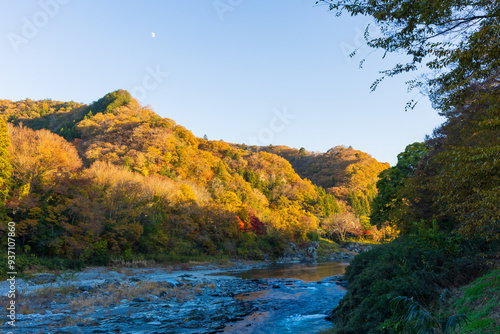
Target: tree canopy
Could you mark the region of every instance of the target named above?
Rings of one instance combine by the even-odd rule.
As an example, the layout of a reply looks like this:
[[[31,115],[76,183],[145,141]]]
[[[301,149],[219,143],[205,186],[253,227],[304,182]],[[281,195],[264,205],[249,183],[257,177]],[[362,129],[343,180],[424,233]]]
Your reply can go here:
[[[411,177],[402,185],[410,212],[409,219],[416,221],[424,220],[429,224],[435,219],[443,229],[456,230],[469,237],[478,236],[489,239],[496,239],[500,236],[498,201],[499,177],[498,170],[498,155],[500,144],[498,135],[500,107],[499,103],[500,27],[500,5],[494,0],[428,0],[424,1],[394,0],[375,1],[369,0],[321,0],[316,2],[326,4],[339,15],[344,11],[354,15],[367,15],[373,17],[375,22],[381,29],[381,36],[371,37],[367,28],[365,35],[368,46],[388,52],[405,52],[410,58],[383,72],[386,77],[416,70],[423,65],[428,67],[433,76],[409,82],[410,87],[420,87],[423,91],[428,90],[433,105],[448,119],[426,142],[430,149]],[[383,209],[389,202],[394,200],[402,190],[390,186],[401,177],[394,174],[402,172],[397,165],[395,170],[387,171],[379,185],[385,188],[380,192],[388,196],[385,200],[380,198],[372,218],[385,220],[392,209],[384,213]]]
[[[387,223],[400,230],[405,228],[402,223],[408,221],[408,198],[407,183],[409,178],[413,176],[420,160],[429,152],[428,144],[416,142],[407,146],[404,152],[399,154],[397,165],[385,170],[380,173],[380,180],[377,182],[378,194],[374,200],[371,215],[371,223],[381,225]]]
[[[410,88],[419,87],[429,91],[432,100],[439,109],[446,111],[465,98],[465,89],[472,84],[481,83],[490,78],[500,65],[500,6],[497,1],[487,0],[428,0],[424,1],[402,0],[386,0],[382,1],[362,0],[320,0],[316,2],[325,4],[339,15],[344,11],[352,15],[365,15],[373,17],[376,25],[380,27],[382,34],[376,37],[370,36],[368,26],[365,33],[368,46],[388,52],[405,52],[409,57],[408,61],[398,63],[391,69],[383,71],[384,76],[393,76],[400,73],[413,71],[424,65],[433,71],[433,76],[427,79],[409,81]],[[380,82],[381,78],[374,83],[374,87]],[[427,88],[421,86],[428,84]]]

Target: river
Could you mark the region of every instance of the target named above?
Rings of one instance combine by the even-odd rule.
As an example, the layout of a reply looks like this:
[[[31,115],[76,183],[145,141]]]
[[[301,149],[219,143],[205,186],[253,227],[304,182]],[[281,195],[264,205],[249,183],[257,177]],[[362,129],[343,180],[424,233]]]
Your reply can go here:
[[[228,274],[244,279],[265,279],[271,284],[272,288],[238,295],[234,298],[245,301],[250,301],[257,305],[258,311],[246,316],[243,320],[228,324],[224,329],[223,333],[234,334],[257,333],[279,333],[288,334],[313,333],[332,326],[331,322],[324,320],[326,314],[334,308],[347,291],[335,283],[336,279],[331,277],[344,274],[347,263],[343,262],[331,262],[315,264],[307,263],[285,264],[277,264],[262,268]]]
[[[16,300],[20,311],[16,316],[16,334],[23,334],[43,332],[58,333],[105,333],[148,334],[159,333],[180,334],[219,333],[236,334],[259,333],[272,334],[279,333],[284,334],[315,333],[322,329],[331,327],[331,323],[324,319],[327,313],[333,309],[347,291],[338,284],[339,276],[344,273],[347,263],[332,262],[330,263],[308,264],[304,263],[268,265],[254,264],[235,266],[239,270],[208,265],[190,267],[178,270],[170,270],[166,268],[128,268],[118,272],[108,268],[87,268],[78,273],[58,276],[51,274],[35,274],[31,279],[17,279],[16,284],[23,295]],[[8,292],[9,282],[0,282],[0,293]],[[7,331],[8,327],[5,322],[0,329]],[[6,316],[5,310],[0,310],[0,317]],[[5,303],[4,297],[0,297],[0,302]]]

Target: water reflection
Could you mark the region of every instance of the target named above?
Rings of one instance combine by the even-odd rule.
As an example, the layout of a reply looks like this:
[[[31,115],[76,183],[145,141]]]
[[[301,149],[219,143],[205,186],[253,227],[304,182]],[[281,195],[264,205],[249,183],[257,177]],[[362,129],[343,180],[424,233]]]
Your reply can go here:
[[[285,278],[302,280],[305,282],[309,282],[318,281],[324,278],[336,275],[340,275],[345,273],[345,269],[348,263],[342,262],[330,262],[326,263],[298,263],[276,264],[270,265],[264,268],[249,270],[244,272],[229,272],[228,275],[239,277],[245,279],[264,279],[268,278],[287,279]]]
[[[308,263],[276,264],[267,266],[263,268],[225,274],[246,279],[267,279],[272,288],[267,287],[263,290],[242,294],[235,297],[240,300],[253,303],[256,311],[239,321],[229,324],[224,328],[223,333],[228,334],[267,334],[271,333],[290,334],[306,334],[315,333],[322,329],[330,328],[332,324],[325,319],[326,314],[332,310],[346,293],[345,289],[335,284],[334,280],[323,280],[323,278],[344,274],[348,262],[330,262],[328,263]],[[319,284],[315,282],[323,281]]]

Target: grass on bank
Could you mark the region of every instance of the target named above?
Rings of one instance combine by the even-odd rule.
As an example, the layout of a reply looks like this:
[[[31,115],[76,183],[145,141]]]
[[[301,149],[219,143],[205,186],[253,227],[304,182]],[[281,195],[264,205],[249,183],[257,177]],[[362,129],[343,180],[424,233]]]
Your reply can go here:
[[[467,316],[467,321],[461,324],[461,326],[451,333],[460,334],[493,334],[500,333],[500,269],[495,269],[489,273],[476,279],[474,282],[459,289],[452,293],[453,297],[447,302],[447,307],[438,311],[448,316],[463,315]],[[316,334],[335,334],[339,331],[335,327],[323,330]]]
[[[460,329],[459,333],[463,334],[482,333],[487,334],[492,333],[500,333],[500,270],[497,269],[479,278],[472,283],[460,289],[457,297],[454,298],[449,311],[453,313],[458,313],[465,314],[470,321]]]
[[[330,240],[322,238],[319,238],[319,245],[317,251],[317,256],[320,257],[327,257],[329,254],[340,251],[340,246],[336,243]]]

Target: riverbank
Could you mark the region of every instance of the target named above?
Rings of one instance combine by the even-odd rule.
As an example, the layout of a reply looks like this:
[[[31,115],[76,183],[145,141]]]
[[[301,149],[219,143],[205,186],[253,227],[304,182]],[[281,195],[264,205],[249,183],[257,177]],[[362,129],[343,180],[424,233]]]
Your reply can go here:
[[[60,275],[41,273],[15,281],[18,294],[16,301],[17,309],[15,321],[16,328],[15,333],[108,333],[112,332],[129,333],[202,333],[233,332],[243,324],[251,326],[248,317],[271,316],[276,311],[277,299],[286,295],[280,303],[282,309],[293,309],[301,298],[308,298],[305,292],[323,293],[315,287],[320,284],[322,289],[330,289],[329,295],[338,302],[343,295],[342,289],[337,287],[340,277],[336,275],[322,279],[319,283],[283,278],[242,279],[232,275],[236,272],[264,269],[268,263],[238,261],[227,265],[211,264],[191,264],[166,268],[87,268],[77,273],[68,272]],[[6,296],[9,286],[8,281],[0,282],[0,295]],[[268,293],[266,298],[251,298],[253,293]],[[281,295],[276,297],[268,292],[279,290]],[[1,328],[6,331],[11,329],[5,321]],[[5,307],[0,318],[6,319]],[[7,298],[1,297],[2,304],[7,303]]]
[[[421,229],[413,234],[402,236],[389,243],[378,246],[371,251],[360,254],[353,259],[346,271],[345,278],[349,283],[349,292],[332,311],[329,317],[333,322],[333,328],[328,333],[344,334],[355,333],[380,334],[389,331],[396,333],[406,333],[415,330],[441,332],[457,330],[461,333],[497,333],[499,328],[497,305],[494,292],[487,292],[483,287],[491,283],[490,287],[494,288],[498,281],[487,275],[497,268],[500,253],[498,242],[488,242],[484,240],[471,240],[435,229]],[[485,285],[479,284],[462,293],[465,298],[461,302],[456,295],[460,291],[476,280],[484,280]],[[469,331],[469,325],[464,317],[475,322],[473,329]],[[444,328],[453,323],[454,329]],[[414,319],[426,319],[418,322]],[[483,324],[489,326],[482,329]]]

